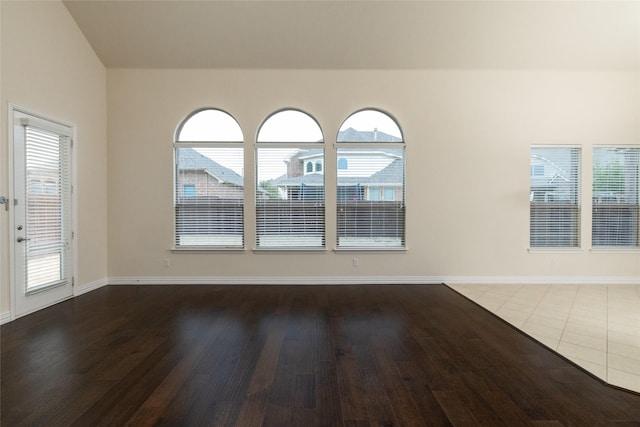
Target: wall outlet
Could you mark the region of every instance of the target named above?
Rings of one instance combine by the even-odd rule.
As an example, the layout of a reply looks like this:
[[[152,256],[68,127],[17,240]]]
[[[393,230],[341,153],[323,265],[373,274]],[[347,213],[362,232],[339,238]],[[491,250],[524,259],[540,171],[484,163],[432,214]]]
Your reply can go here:
[[[358,258],[354,258],[353,257],[352,262],[353,267],[358,267],[359,265],[359,260]]]
[[[163,262],[163,266],[165,267],[169,267],[170,266],[170,262],[169,258],[164,258]]]

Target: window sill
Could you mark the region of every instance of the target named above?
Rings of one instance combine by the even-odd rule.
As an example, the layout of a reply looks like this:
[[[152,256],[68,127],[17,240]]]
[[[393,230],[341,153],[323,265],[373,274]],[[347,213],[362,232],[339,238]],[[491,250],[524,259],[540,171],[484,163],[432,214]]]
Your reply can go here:
[[[390,252],[394,253],[403,252],[408,252],[408,247],[339,247],[332,250],[337,253],[344,252],[344,253],[351,252]]]
[[[268,248],[257,248],[253,249],[253,253],[301,253],[305,252],[318,253],[326,252],[328,250],[324,247],[319,247],[321,248],[315,247],[270,247]]]
[[[584,252],[584,248],[580,247],[575,248],[569,247],[539,247],[541,248],[535,247],[537,248],[527,248],[528,253],[575,253]]]
[[[246,248],[242,247],[214,247],[205,246],[201,247],[174,247],[170,249],[172,253],[187,253],[192,252],[196,253],[219,252],[231,252],[235,253],[246,252]]]
[[[640,247],[599,247],[593,248],[593,247],[588,250],[593,253],[640,253]]]

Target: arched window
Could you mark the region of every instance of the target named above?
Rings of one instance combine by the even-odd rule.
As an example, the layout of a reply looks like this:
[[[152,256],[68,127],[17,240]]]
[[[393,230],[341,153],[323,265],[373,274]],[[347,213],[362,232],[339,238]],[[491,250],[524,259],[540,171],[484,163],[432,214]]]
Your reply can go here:
[[[256,183],[256,215],[257,227],[256,248],[323,248],[325,244],[324,175],[313,171],[314,162],[323,162],[324,155],[322,131],[316,120],[306,113],[291,108],[277,112],[268,117],[260,127],[257,138],[256,159],[257,170]]]
[[[402,133],[396,121],[389,114],[373,109],[366,109],[354,113],[345,120],[340,128],[337,138],[337,248],[405,248],[405,145]]]
[[[322,172],[322,162],[318,160],[315,164],[315,171],[318,172]]]
[[[219,109],[208,108],[195,111],[178,125],[174,142],[174,157],[175,183],[174,192],[175,214],[175,248],[203,247],[222,248],[240,248],[244,246],[244,229],[243,216],[244,194],[244,175],[243,136],[240,126],[232,116]]]

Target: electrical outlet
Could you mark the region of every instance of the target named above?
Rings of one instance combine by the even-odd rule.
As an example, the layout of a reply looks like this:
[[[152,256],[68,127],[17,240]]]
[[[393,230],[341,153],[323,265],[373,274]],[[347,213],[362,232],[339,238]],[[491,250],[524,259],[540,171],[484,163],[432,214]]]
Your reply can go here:
[[[352,262],[353,267],[358,267],[359,265],[359,260],[358,258],[354,258],[353,257]]]
[[[163,265],[164,267],[168,267],[170,266],[170,262],[169,258],[165,258],[163,261]]]

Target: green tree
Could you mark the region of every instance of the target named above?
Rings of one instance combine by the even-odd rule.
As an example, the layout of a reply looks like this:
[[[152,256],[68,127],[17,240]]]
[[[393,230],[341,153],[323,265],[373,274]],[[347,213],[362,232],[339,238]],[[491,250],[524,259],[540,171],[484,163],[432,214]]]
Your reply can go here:
[[[594,165],[593,192],[603,192],[624,193],[624,172],[623,167],[619,160],[615,159],[604,165],[598,164]]]
[[[261,181],[259,184],[259,188],[265,191],[269,194],[269,198],[273,199],[277,199],[278,197],[278,191],[277,187],[273,186],[270,182],[265,180],[266,181]]]

